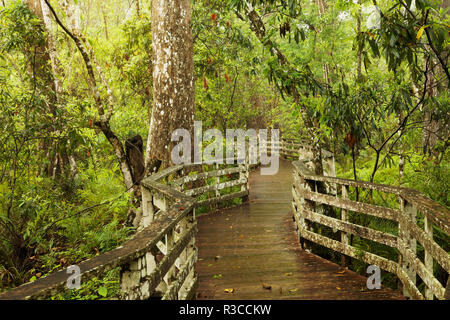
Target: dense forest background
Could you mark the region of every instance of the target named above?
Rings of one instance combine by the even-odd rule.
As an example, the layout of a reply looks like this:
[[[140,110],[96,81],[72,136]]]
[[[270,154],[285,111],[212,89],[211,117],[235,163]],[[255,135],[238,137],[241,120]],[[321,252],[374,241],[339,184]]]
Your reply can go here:
[[[194,44],[195,118],[203,121],[204,128],[279,128],[284,136],[303,140],[335,153],[338,176],[353,179],[415,188],[448,208],[450,172],[449,151],[449,73],[448,68],[450,19],[448,13],[449,1],[421,0],[370,1],[366,0],[271,0],[267,1],[217,0],[192,0],[192,33]],[[112,0],[16,1],[0,0],[0,291],[27,282],[116,247],[135,232],[131,217],[140,208],[136,188],[139,178],[130,158],[139,135],[145,151],[153,105],[153,60],[151,7],[150,0]],[[70,294],[65,298],[97,298],[112,296],[117,290],[117,272],[110,272],[106,278],[90,281],[83,290]]]

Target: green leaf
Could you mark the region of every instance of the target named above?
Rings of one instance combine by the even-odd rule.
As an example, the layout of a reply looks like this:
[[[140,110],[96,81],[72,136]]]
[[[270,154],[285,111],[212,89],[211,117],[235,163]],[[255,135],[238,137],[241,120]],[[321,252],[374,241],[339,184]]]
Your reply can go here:
[[[379,57],[380,56],[380,52],[379,51],[378,46],[375,40],[369,40],[369,43],[372,49],[373,53],[375,57]]]
[[[393,47],[394,47],[396,40],[397,40],[397,36],[394,34],[392,34],[390,40],[390,46]]]
[[[106,297],[108,292],[106,287],[101,286],[100,288],[99,286],[98,293],[98,294],[102,296],[102,297]]]
[[[429,26],[425,25],[421,27],[418,31],[416,37],[417,40],[420,40],[421,36],[422,37],[424,30]]]

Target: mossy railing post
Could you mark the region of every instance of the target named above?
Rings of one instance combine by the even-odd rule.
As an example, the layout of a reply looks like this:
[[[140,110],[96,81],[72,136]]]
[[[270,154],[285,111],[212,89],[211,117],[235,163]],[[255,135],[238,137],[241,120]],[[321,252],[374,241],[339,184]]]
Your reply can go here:
[[[178,291],[178,300],[185,300],[194,297],[197,288],[198,280],[194,265],[197,260],[197,250],[195,240],[193,237],[184,251],[180,256],[177,266],[181,272],[187,273],[185,283],[182,287],[180,283],[176,283],[174,284],[179,285],[181,289],[173,291],[175,292]],[[186,232],[195,225],[195,209],[193,209],[193,214],[188,216],[181,225],[181,234]]]
[[[244,181],[246,182],[241,186],[241,190],[242,192],[246,192],[247,190],[247,194],[242,197],[242,203],[244,203],[248,201],[249,197],[248,193],[249,189],[249,156],[247,152],[243,164],[239,164],[240,169],[241,169],[239,173],[239,180]]]
[[[398,241],[402,241],[403,245],[399,247],[399,264],[408,278],[407,280],[411,282],[412,286],[416,286],[417,281],[417,277],[416,273],[412,267],[411,263],[407,259],[405,250],[410,249],[415,256],[417,252],[417,241],[411,235],[408,230],[408,226],[404,224],[404,221],[412,221],[415,223],[416,219],[417,211],[413,206],[400,196],[399,198],[400,208],[400,214],[403,218],[399,219],[398,234]],[[413,294],[408,288],[404,286],[403,291],[404,296],[411,298]]]
[[[307,199],[302,196],[303,191],[312,191],[312,186],[308,182],[308,181],[297,175],[294,175],[294,183],[292,191],[298,212],[295,216],[297,221],[298,230],[298,234],[300,242],[302,249],[307,251],[311,251],[311,246],[309,241],[304,237],[304,232],[311,231],[312,227],[310,220],[306,220],[302,214],[302,209],[304,208],[311,211],[315,211],[315,207],[314,202]]]
[[[141,278],[143,278],[156,267],[155,258],[149,251],[140,257],[120,267],[120,299],[136,299],[140,296],[146,296],[145,287],[138,295],[132,290],[139,285]],[[142,218],[137,229],[138,233],[150,225],[153,221],[155,212],[153,202],[153,195],[151,191],[145,187],[141,187],[141,191],[143,195],[142,212]]]
[[[429,273],[433,274],[433,257],[431,253],[425,247],[425,252],[424,257],[425,267],[428,271]],[[434,240],[433,237],[433,224],[431,220],[425,215],[424,220],[424,230],[427,235],[428,235],[429,239]],[[425,297],[428,301],[433,299],[433,291],[427,287],[425,289]]]
[[[220,176],[217,176],[215,179],[216,184],[215,191],[215,195],[216,197],[220,197],[221,194],[220,193],[219,187],[218,187],[220,183]],[[211,211],[219,209],[219,203],[215,203],[211,205]],[[218,170],[220,169],[219,163],[216,163],[215,165],[215,169]]]
[[[341,242],[345,245],[350,245],[350,238],[348,233],[344,231],[341,231]],[[341,221],[346,222],[348,222],[348,215],[347,210],[343,209],[341,209]],[[348,187],[344,185],[342,187],[341,185],[342,195],[342,199],[348,199]],[[343,255],[342,254],[341,261],[341,265],[346,268],[349,264],[349,260],[347,256]],[[336,197],[338,197],[338,195],[336,192]]]
[[[138,231],[140,231],[144,228],[149,226],[152,221],[153,221],[155,212],[153,202],[153,196],[152,192],[148,189],[144,187],[141,187],[141,191],[143,196],[142,209],[142,219],[140,224],[138,228]]]

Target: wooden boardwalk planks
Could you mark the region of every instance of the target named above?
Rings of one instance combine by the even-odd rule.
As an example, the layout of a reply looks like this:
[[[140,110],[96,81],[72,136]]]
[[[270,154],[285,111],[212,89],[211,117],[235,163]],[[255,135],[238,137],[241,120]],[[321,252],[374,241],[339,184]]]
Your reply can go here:
[[[333,300],[348,299],[403,299],[403,294],[384,287],[380,290],[367,290],[366,285],[366,278],[348,270],[343,271],[338,265],[307,252],[301,250],[293,225],[291,209],[292,166],[289,162],[280,159],[280,170],[276,176],[261,176],[258,170],[250,175],[250,202],[242,206],[198,217],[198,234],[196,242],[199,249],[199,258],[197,269],[199,278],[198,299],[329,299]],[[234,289],[233,293],[226,293],[224,289]],[[270,289],[263,288],[263,284],[270,287]]]

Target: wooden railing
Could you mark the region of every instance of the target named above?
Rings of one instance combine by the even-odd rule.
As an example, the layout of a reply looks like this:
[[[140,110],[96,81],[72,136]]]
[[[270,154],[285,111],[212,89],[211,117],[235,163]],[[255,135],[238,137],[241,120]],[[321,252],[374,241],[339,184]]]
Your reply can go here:
[[[311,164],[310,160],[313,155],[312,147],[309,145],[297,140],[281,138],[278,144],[279,145],[275,144],[274,150],[278,151],[279,155],[287,159],[294,160],[306,160],[307,165]],[[322,156],[322,160],[324,172],[324,176],[335,176],[335,159],[334,154],[326,150],[321,149]],[[267,146],[267,150],[272,151],[272,144],[268,142]]]
[[[82,284],[93,277],[100,276],[111,269],[121,268],[120,286],[121,290],[120,299],[147,299],[151,297],[158,297],[164,299],[189,299],[194,297],[197,283],[194,265],[197,260],[197,249],[195,245],[195,236],[197,229],[195,210],[200,207],[209,207],[213,209],[218,205],[226,206],[231,199],[242,198],[244,202],[248,195],[248,175],[250,167],[247,161],[239,165],[236,160],[235,165],[213,165],[199,173],[193,172],[195,165],[178,165],[159,172],[141,181],[142,190],[147,200],[143,205],[142,229],[131,239],[118,248],[85,261],[78,264]],[[14,300],[35,299],[45,299],[67,290],[67,280],[71,275],[65,269],[10,290],[0,295],[0,299]]]
[[[293,162],[294,168],[293,200],[292,205],[298,235],[304,248],[310,250],[312,243],[328,248],[345,256],[354,258],[378,267],[397,276],[403,286],[404,295],[413,299],[449,299],[449,282],[436,277],[435,268],[440,268],[448,274],[450,270],[450,257],[448,252],[441,247],[449,245],[450,217],[449,211],[415,190],[378,184],[315,175],[306,165],[307,160]],[[375,242],[391,248],[398,254],[396,260],[381,256],[361,247],[357,248],[350,243],[350,235]],[[376,227],[384,223],[392,227],[392,232],[387,232]],[[368,201],[356,200],[356,193],[361,198],[364,193]],[[434,238],[438,231],[441,237],[440,246]],[[418,245],[423,248],[424,254],[418,254]],[[419,289],[418,282],[424,283],[424,289]],[[383,202],[374,204],[375,197]],[[332,194],[326,191],[331,189],[337,190]],[[396,203],[394,207],[387,204]],[[417,221],[423,221],[423,225]]]

